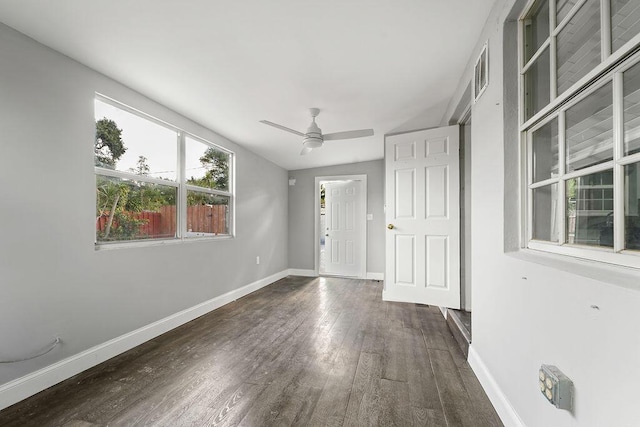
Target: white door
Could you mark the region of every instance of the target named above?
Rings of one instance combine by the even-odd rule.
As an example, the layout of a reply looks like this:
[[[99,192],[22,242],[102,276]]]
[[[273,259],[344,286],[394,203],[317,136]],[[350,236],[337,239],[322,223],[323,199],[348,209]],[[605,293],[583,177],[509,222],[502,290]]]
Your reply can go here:
[[[383,294],[384,300],[419,303],[454,308],[460,308],[459,177],[459,126],[419,131],[387,137],[385,142],[386,204],[386,217],[387,223],[385,288]]]
[[[362,181],[352,181],[325,182],[325,273],[333,275],[363,277],[362,266],[362,242],[365,225],[363,216],[363,198]]]

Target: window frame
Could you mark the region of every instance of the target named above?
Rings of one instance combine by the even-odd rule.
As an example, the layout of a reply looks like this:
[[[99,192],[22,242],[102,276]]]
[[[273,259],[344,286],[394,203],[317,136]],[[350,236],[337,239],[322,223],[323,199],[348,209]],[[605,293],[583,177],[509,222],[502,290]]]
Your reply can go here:
[[[640,33],[635,36],[612,54],[611,49],[610,5],[609,0],[600,0],[601,63],[561,94],[557,95],[556,56],[556,36],[588,0],[579,0],[556,27],[556,0],[549,0],[549,34],[529,60],[525,62],[525,21],[536,4],[536,0],[529,0],[518,21],[518,71],[520,156],[522,192],[521,199],[522,212],[521,247],[634,268],[640,268],[640,251],[624,249],[625,197],[624,166],[640,162],[640,152],[625,156],[623,151],[624,141],[624,98],[622,81],[624,72],[640,63]],[[613,237],[614,243],[612,248],[566,243],[566,181],[572,179],[607,170],[613,170],[613,208],[614,222]],[[566,172],[566,130],[565,115],[567,110],[609,83],[612,83],[612,141],[613,159],[608,161],[570,172]],[[532,133],[557,119],[558,133],[558,175],[533,183]],[[533,239],[533,189],[556,184],[558,188],[556,221],[558,230],[558,242],[545,241]],[[550,102],[530,118],[526,120],[525,74],[548,47],[550,58]]]
[[[225,148],[206,139],[166,122],[100,93],[95,93],[94,100],[105,103],[175,132],[176,136],[177,159],[176,164],[176,180],[167,180],[98,166],[94,166],[94,176],[104,176],[161,185],[176,188],[176,235],[172,238],[157,238],[109,241],[101,242],[97,240],[97,234],[94,233],[94,245],[96,249],[105,249],[125,247],[149,246],[205,240],[221,240],[235,238],[235,152]],[[186,137],[229,155],[229,180],[228,191],[196,186],[187,183],[185,166],[186,162]],[[187,191],[195,191],[208,194],[229,197],[227,234],[219,234],[187,231]]]
[[[477,103],[488,87],[489,81],[489,62],[488,41],[484,43],[484,44],[475,62],[472,83],[473,104]]]

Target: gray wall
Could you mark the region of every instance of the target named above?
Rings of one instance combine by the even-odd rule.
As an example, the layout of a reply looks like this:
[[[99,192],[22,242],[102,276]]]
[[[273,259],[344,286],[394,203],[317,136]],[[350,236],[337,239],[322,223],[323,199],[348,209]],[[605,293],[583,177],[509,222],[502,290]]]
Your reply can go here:
[[[217,296],[287,269],[287,199],[288,195],[286,171],[170,110],[0,24],[0,358],[19,357],[39,350],[58,334],[63,340],[63,345],[45,356],[26,362],[0,366],[0,385],[94,346]],[[94,247],[95,213],[95,183],[92,148],[95,132],[93,103],[97,91],[235,151],[237,168],[236,239],[207,241],[96,251]],[[257,254],[261,259],[260,265],[254,264]]]
[[[473,326],[470,362],[507,425],[546,426],[630,426],[638,424],[638,395],[640,348],[640,275],[636,269],[620,268],[602,263],[583,261],[569,257],[546,255],[519,247],[520,214],[518,202],[522,189],[519,185],[519,159],[517,123],[517,62],[515,25],[507,21],[518,17],[527,0],[498,0],[471,56],[460,84],[442,124],[447,124],[472,77],[474,63],[485,41],[489,42],[489,85],[479,100],[472,106],[471,223]],[[573,412],[558,410],[547,402],[536,386],[538,368],[544,363],[556,365],[573,380],[575,387]]]
[[[295,186],[289,186],[289,268],[314,270],[314,205],[314,191],[315,177],[320,176],[354,175],[367,174],[367,213],[373,214],[373,220],[367,222],[367,266],[366,271],[372,273],[384,273],[384,241],[385,237],[384,216],[384,160],[366,162],[301,170],[289,171],[289,177],[297,180]]]

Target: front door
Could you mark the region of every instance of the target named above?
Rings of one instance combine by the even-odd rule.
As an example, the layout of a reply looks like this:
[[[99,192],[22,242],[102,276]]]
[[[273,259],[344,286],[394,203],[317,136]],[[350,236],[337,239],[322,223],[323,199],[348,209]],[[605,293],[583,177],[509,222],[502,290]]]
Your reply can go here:
[[[452,126],[389,136],[385,142],[386,208],[387,223],[385,288],[383,294],[385,300],[426,304],[454,308],[460,308],[460,274],[459,161],[459,126]]]
[[[334,275],[360,277],[362,273],[361,257],[364,219],[361,215],[363,200],[363,186],[361,181],[354,180],[350,181],[325,182],[325,274]]]

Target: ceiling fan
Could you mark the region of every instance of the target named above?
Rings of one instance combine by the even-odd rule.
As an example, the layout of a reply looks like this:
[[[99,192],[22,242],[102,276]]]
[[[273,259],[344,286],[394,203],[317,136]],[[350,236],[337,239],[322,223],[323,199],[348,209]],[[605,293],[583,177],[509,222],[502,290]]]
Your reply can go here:
[[[319,115],[320,111],[318,108],[310,108],[309,111],[312,118],[312,122],[305,133],[300,132],[272,122],[265,120],[261,120],[260,122],[297,135],[303,137],[303,148],[300,154],[305,155],[309,153],[312,149],[322,147],[324,141],[333,140],[340,140],[371,136],[374,134],[373,129],[365,129],[332,133],[323,135],[321,129],[316,125],[315,118]]]

